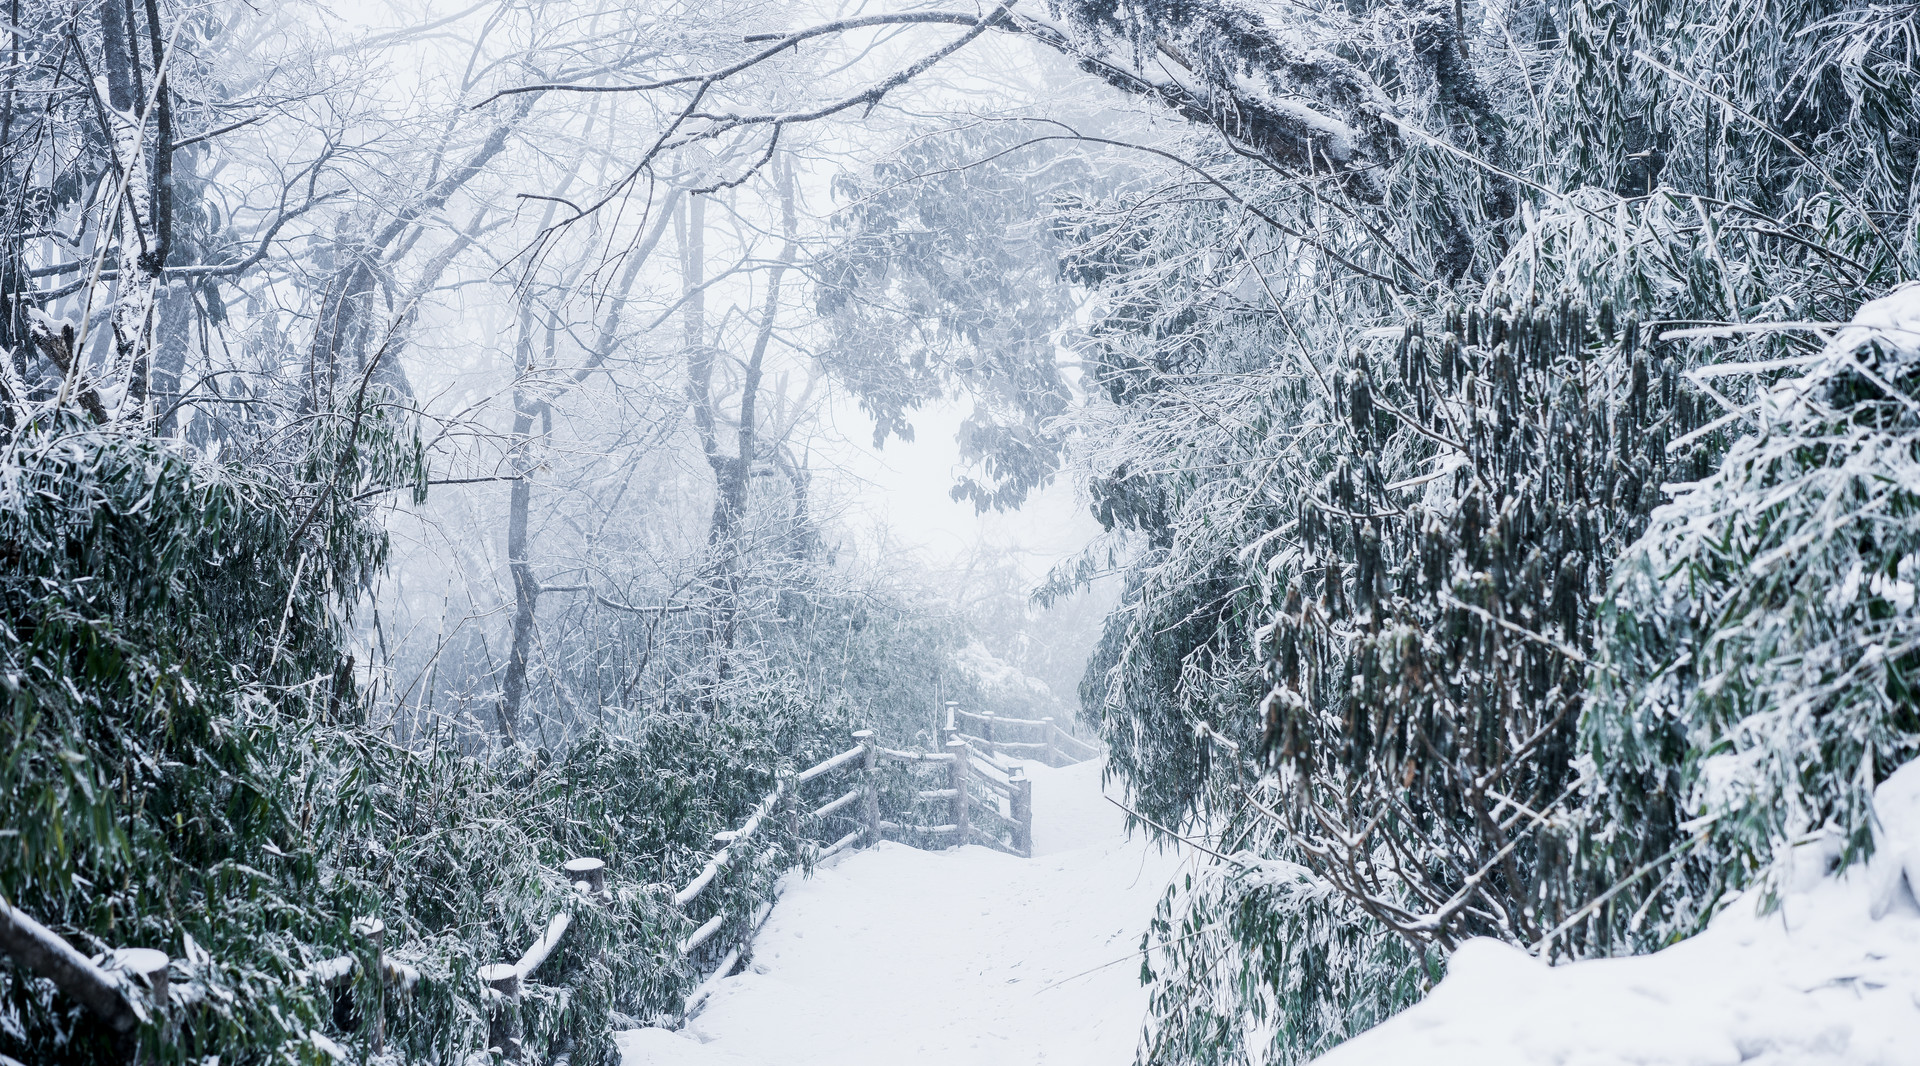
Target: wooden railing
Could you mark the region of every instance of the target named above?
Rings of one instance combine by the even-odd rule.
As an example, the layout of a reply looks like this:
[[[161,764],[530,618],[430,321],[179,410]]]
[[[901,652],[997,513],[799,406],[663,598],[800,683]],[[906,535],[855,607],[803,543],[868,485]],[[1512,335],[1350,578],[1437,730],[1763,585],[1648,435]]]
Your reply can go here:
[[[1099,756],[1100,749],[1060,728],[1052,717],[1033,719],[998,717],[989,712],[978,713],[964,710],[955,702],[947,702],[948,715],[945,730],[950,735],[957,735],[992,760],[1009,751],[1053,767],[1080,762]]]
[[[91,958],[11,904],[0,899],[0,950],[4,950],[16,963],[51,982],[62,993],[82,1005],[109,1034],[117,1050],[130,1058],[133,1052],[139,1026],[155,1020],[164,1022],[169,1002],[169,957],[154,949],[118,949],[98,958]]]
[[[1010,750],[1053,766],[1095,757],[1099,750],[1057,728],[1052,719],[1022,720],[968,712],[949,702],[941,752],[916,752],[881,747],[870,730],[855,731],[851,748],[780,780],[773,792],[758,802],[738,829],[714,834],[715,849],[692,880],[672,894],[672,902],[693,928],[677,943],[678,954],[706,976],[686,998],[680,1017],[690,1017],[734,968],[772,908],[762,900],[743,923],[710,891],[753,852],[746,846],[776,826],[782,834],[788,869],[824,860],[849,849],[891,839],[919,847],[979,844],[1023,858],[1032,854],[1032,794],[1024,768],[1006,756]],[[48,979],[129,1041],[139,1026],[166,1009],[169,959],[159,950],[131,949],[113,953],[102,963],[88,958],[15,908],[0,914],[0,949]],[[418,970],[386,957],[384,923],[365,917],[351,927],[379,971],[379,980],[354,982],[361,956],[348,953],[310,966],[307,977],[334,991],[337,1016],[358,1017],[374,1055],[386,1052],[386,1003],[389,992],[409,992],[419,980]],[[477,974],[489,1021],[489,1047],[510,1063],[524,1061],[520,1008],[523,983],[554,953],[573,922],[571,911],[554,914],[539,937],[517,960],[482,966]],[[611,903],[604,860],[579,856],[561,867],[585,904],[604,907]],[[883,816],[883,799],[905,798],[892,820]],[[929,809],[946,818],[941,824],[920,820]],[[962,719],[978,732],[961,731]]]

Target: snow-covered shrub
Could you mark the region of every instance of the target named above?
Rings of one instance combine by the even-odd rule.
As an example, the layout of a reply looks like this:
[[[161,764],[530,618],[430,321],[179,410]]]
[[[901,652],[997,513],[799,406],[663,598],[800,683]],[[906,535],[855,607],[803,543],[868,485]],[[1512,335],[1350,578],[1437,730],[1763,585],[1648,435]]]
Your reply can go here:
[[[363,466],[393,454],[385,427],[363,422],[362,433],[317,440],[350,490],[291,493],[282,480],[194,460],[139,433],[96,428],[78,418],[43,412],[12,434],[0,456],[0,691],[7,723],[0,731],[0,894],[91,952],[127,946],[158,947],[181,960],[178,1056],[244,1039],[260,1059],[314,1057],[305,1033],[321,1019],[314,995],[293,980],[315,945],[343,941],[347,919],[322,887],[306,835],[313,812],[291,783],[307,775],[317,730],[350,724],[357,706],[339,640],[344,597],[385,554],[385,538],[344,502]],[[8,1023],[0,1029],[0,1048],[34,1061],[81,1061],[107,1052],[87,1020],[49,995],[49,987],[10,970],[0,975]]]
[[[154,1061],[330,1062],[313,1033],[348,1049],[366,1042],[350,1003],[373,992],[365,965],[346,999],[311,979],[315,962],[368,950],[350,927],[362,915],[385,921],[387,953],[421,972],[413,990],[386,994],[389,1042],[405,1061],[455,1063],[483,1045],[487,1025],[475,971],[519,956],[555,912],[573,911],[574,928],[525,989],[528,1048],[544,1060],[565,1049],[581,1065],[612,1062],[611,1012],[646,1018],[673,1011],[696,975],[673,948],[692,926],[656,886],[688,881],[705,861],[714,831],[736,826],[786,767],[844,750],[852,712],[770,686],[708,712],[658,713],[618,736],[594,732],[556,751],[467,751],[471,737],[429,735],[404,748],[364,722],[341,627],[365,576],[385,556],[385,537],[352,502],[366,479],[387,482],[408,469],[409,442],[375,418],[312,442],[333,454],[270,477],[255,468],[209,463],[142,434],[60,419],[20,429],[0,454],[0,643],[0,895],[91,954],[118,947],[158,947],[174,959],[171,1040],[144,1033]],[[37,1063],[117,1062],[89,1017],[40,979],[0,966],[0,1053]],[[775,828],[700,903],[744,923],[796,850]],[[608,860],[615,900],[606,910],[583,903],[557,868],[580,854]]]
[[[1614,556],[1642,530],[1663,482],[1711,469],[1682,438],[1713,416],[1709,401],[1685,385],[1685,348],[1648,336],[1644,298],[1688,293],[1688,279],[1655,273],[1656,265],[1692,262],[1698,236],[1674,220],[1671,202],[1625,205],[1595,193],[1578,205],[1537,217],[1497,273],[1508,291],[1367,334],[1325,363],[1284,350],[1270,367],[1128,398],[1145,416],[1109,437],[1131,463],[1095,489],[1111,525],[1150,537],[1084,694],[1141,813],[1167,827],[1183,824],[1254,859],[1294,865],[1314,891],[1278,893],[1225,862],[1167,901],[1151,948],[1155,1048],[1216,1062],[1298,1062],[1419,998],[1450,946],[1476,934],[1532,944],[1606,887],[1579,865],[1580,804],[1574,755],[1594,628],[1591,600],[1605,589]],[[1610,951],[1616,928],[1584,926],[1553,941],[1560,952]]]
[[[1719,421],[1722,405],[1751,402],[1755,381],[1685,376],[1704,357],[1761,361],[1807,354],[1804,334],[1744,331],[1710,351],[1658,339],[1675,325],[1845,318],[1863,288],[1914,273],[1909,240],[1913,63],[1888,27],[1911,19],[1820,3],[1789,4],[1761,19],[1733,6],[1585,1],[1444,16],[1442,5],[1269,15],[1331,45],[1392,89],[1409,139],[1385,185],[1390,211],[1350,214],[1194,148],[1182,156],[1232,192],[1210,223],[1202,180],[1169,175],[1179,207],[1145,196],[1086,217],[1083,278],[1097,296],[1084,349],[1098,403],[1080,420],[1099,513],[1134,579],[1084,693],[1139,811],[1221,848],[1299,864],[1341,891],[1325,900],[1244,889],[1228,863],[1170,902],[1154,943],[1154,1062],[1296,1062],[1422,993],[1418,944],[1444,950],[1478,931],[1565,957],[1642,947],[1670,892],[1711,893],[1692,866],[1669,875],[1681,820],[1590,807],[1577,730],[1602,640],[1594,603],[1670,483],[1705,478],[1738,419]],[[1264,727],[1278,773],[1264,777],[1211,737],[1257,751]],[[1334,942],[1319,964],[1266,968],[1259,960]],[[1144,3],[1126,6],[1152,34],[1183,16]],[[1271,663],[1259,716],[1243,700],[1261,663]],[[1274,921],[1221,920],[1246,908],[1267,911]]]
[[[1589,898],[1589,877],[1575,864],[1580,802],[1573,755],[1592,642],[1590,598],[1604,587],[1613,556],[1638,533],[1671,467],[1665,445],[1701,419],[1668,346],[1649,348],[1638,323],[1568,300],[1551,305],[1475,306],[1350,358],[1330,405],[1341,416],[1298,465],[1317,475],[1292,511],[1290,534],[1253,553],[1271,611],[1256,640],[1267,657],[1259,748],[1272,755],[1268,774],[1236,767],[1237,782],[1215,805],[1231,812],[1222,833],[1263,858],[1224,864],[1187,902],[1190,926],[1212,911],[1230,917],[1189,947],[1161,938],[1168,977],[1156,1000],[1170,1006],[1180,990],[1242,1011],[1242,1051],[1222,1061],[1302,1061],[1418,999],[1452,946],[1480,934],[1528,944],[1549,933]],[[1241,996],[1222,996],[1214,973],[1172,961],[1199,950],[1239,958]],[[1614,929],[1599,925],[1555,946],[1574,954],[1605,951]],[[1285,891],[1243,872],[1277,863],[1296,872]],[[1159,1018],[1170,1034],[1202,1021],[1181,1009]]]
[[[518,958],[556,912],[569,911],[576,918],[556,954],[523,985],[523,1021],[529,1054],[547,1058],[566,1050],[581,1064],[618,1061],[610,1036],[614,1013],[648,1021],[671,1014],[701,973],[678,956],[675,943],[714,912],[742,924],[768,895],[774,876],[792,862],[793,847],[776,826],[737,853],[743,857],[701,899],[691,920],[672,904],[662,887],[683,885],[700,870],[720,829],[733,828],[775,784],[781,723],[769,709],[731,708],[717,717],[697,712],[657,716],[625,736],[590,733],[556,754],[517,748],[475,756],[463,753],[452,738],[406,750],[366,734],[333,734],[315,790],[330,801],[313,831],[325,878],[354,905],[387,921],[389,953],[421,971],[422,981],[409,995],[388,995],[390,1040],[406,1061],[456,1063],[484,1045],[487,1022],[476,973],[483,965]],[[605,909],[582,902],[558,869],[567,859],[587,855],[607,860],[613,904]],[[814,760],[845,736],[826,727],[800,745],[797,757]],[[334,1038],[350,1046],[364,1033],[340,1032]]]
[[[1738,440],[1712,475],[1679,489],[1622,563],[1605,617],[1605,658],[1584,732],[1605,791],[1608,820],[1597,844],[1659,831],[1690,855],[1673,867],[1650,930],[1654,939],[1691,931],[1710,914],[1723,893],[1765,875],[1786,848],[1810,832],[1833,830],[1844,840],[1846,861],[1860,860],[1871,848],[1870,796],[1875,783],[1920,751],[1920,614],[1915,611],[1915,585],[1920,579],[1920,288],[1911,285],[1865,305],[1811,364],[1757,395],[1754,431]]]
[[[1142,1058],[1147,1062],[1230,1063],[1303,1060],[1321,1053],[1416,1001],[1441,976],[1441,953],[1383,933],[1362,905],[1300,863],[1241,851],[1223,862],[1189,869],[1168,889],[1145,939],[1148,949],[1141,977],[1151,988],[1150,1011]]]

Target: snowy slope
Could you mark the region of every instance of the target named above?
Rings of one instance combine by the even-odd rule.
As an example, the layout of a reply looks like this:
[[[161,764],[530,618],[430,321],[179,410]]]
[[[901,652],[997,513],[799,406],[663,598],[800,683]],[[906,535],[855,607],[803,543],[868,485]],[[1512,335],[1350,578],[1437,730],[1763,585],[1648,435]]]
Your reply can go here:
[[[781,1066],[785,1064],[978,1066],[1123,1066],[1131,1062],[1146,1005],[1136,952],[1147,921],[1178,860],[1125,835],[1119,810],[1101,798],[1097,761],[1063,769],[1027,765],[1034,782],[1035,858],[1024,861],[979,847],[929,853],[894,844],[848,854],[803,879],[791,876],[761,936],[749,970],[724,982],[683,1033],[648,1028],[619,1034],[626,1066]]]
[[[1490,940],[1468,942],[1453,956],[1447,977],[1425,1001],[1317,1060],[1318,1066],[1505,1066],[1511,1064],[1688,1066],[1822,1064],[1909,1066],[1920,1064],[1920,912],[1910,887],[1920,884],[1920,763],[1912,763],[1881,784],[1875,799],[1883,830],[1874,862],[1837,877],[1822,874],[1831,849],[1807,845],[1796,854],[1797,875],[1778,912],[1758,916],[1753,896],[1737,901],[1696,937],[1649,956],[1583,962],[1550,968],[1518,950]]]

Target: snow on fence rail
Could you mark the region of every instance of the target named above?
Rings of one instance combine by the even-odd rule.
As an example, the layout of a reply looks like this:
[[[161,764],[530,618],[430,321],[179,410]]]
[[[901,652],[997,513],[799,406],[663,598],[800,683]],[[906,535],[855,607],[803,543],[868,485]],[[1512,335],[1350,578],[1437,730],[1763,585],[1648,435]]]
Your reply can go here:
[[[0,947],[18,964],[51,982],[57,989],[86,1008],[109,1031],[118,1050],[130,1056],[138,1027],[167,1009],[169,957],[153,949],[118,949],[99,959],[89,958],[29,915],[0,900]]]
[[[739,829],[714,834],[717,846],[695,877],[673,894],[674,905],[692,922],[690,910],[737,862],[743,846],[776,818],[785,825],[789,868],[891,837],[915,846],[983,845],[1020,857],[1031,857],[1031,781],[1002,751],[1024,752],[1049,765],[1063,765],[1097,756],[1100,750],[1059,729],[1051,718],[1024,720],[968,712],[949,702],[941,752],[916,752],[880,747],[869,729],[851,734],[856,746],[780,780],[773,792],[757,803]],[[153,949],[122,949],[91,960],[31,917],[0,900],[0,949],[86,1008],[119,1037],[130,1055],[138,1028],[167,1010],[169,958]],[[339,1008],[351,996],[353,1011],[367,1026],[372,1053],[385,1053],[385,1002],[389,989],[409,992],[420,979],[417,969],[386,957],[382,921],[362,917],[351,927],[379,969],[368,1002],[360,1002],[352,979],[362,963],[353,953],[319,961],[306,970],[306,977],[332,990]],[[521,985],[553,954],[573,922],[569,911],[552,915],[544,931],[518,960],[480,967],[478,996],[488,1009],[490,1049],[512,1064],[522,1062]],[[717,962],[686,1000],[680,1015],[689,1017],[738,963],[772,906],[762,901],[732,938],[723,937],[732,917],[722,904],[677,944],[679,954],[693,963],[717,954]],[[934,782],[915,781],[899,818],[909,819],[916,804],[936,804],[946,820],[935,825],[881,818],[883,762],[912,775],[931,770]],[[612,903],[604,860],[578,856],[561,867],[584,901],[604,908]],[[858,774],[851,788],[808,809],[802,786],[843,771]],[[854,828],[831,842],[810,840],[806,829],[838,822]],[[957,728],[962,718],[979,727],[973,734]]]
[[[1083,761],[1101,754],[1099,749],[1060,728],[1052,717],[1025,719],[996,716],[989,712],[974,712],[963,710],[954,702],[948,702],[948,731],[956,733],[973,747],[983,750],[991,761],[1002,751],[1028,753],[1028,757],[1053,765]],[[958,728],[961,719],[974,728],[971,732]]]

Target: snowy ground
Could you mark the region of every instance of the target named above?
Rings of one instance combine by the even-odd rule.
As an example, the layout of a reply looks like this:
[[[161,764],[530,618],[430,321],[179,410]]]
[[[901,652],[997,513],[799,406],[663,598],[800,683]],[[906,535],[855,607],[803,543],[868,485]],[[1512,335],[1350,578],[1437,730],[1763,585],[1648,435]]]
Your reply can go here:
[[[1628,1063],[1649,1066],[1816,1066],[1913,1066],[1920,1063],[1920,911],[1911,889],[1920,883],[1920,763],[1913,763],[1883,782],[1875,800],[1883,830],[1875,860],[1840,877],[1822,876],[1831,848],[1812,845],[1797,851],[1797,876],[1779,911],[1760,917],[1751,896],[1733,903],[1704,933],[1653,955],[1549,967],[1496,941],[1469,941],[1451,959],[1449,975],[1425,1001],[1320,1058],[1315,1066],[1533,1066],[1611,1066]]]
[[[1032,764],[1035,858],[1023,861],[979,847],[928,853],[892,843],[846,855],[817,869],[812,879],[791,878],[758,941],[749,970],[724,982],[683,1032],[647,1028],[619,1034],[625,1066],[893,1066],[910,1062],[920,1066],[1124,1066],[1131,1063],[1145,1008],[1137,954],[1140,936],[1178,860],[1124,834],[1121,811],[1101,798],[1098,761],[1058,770]]]

